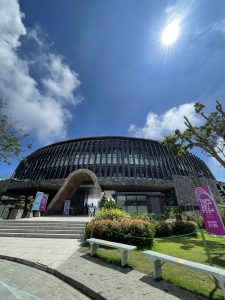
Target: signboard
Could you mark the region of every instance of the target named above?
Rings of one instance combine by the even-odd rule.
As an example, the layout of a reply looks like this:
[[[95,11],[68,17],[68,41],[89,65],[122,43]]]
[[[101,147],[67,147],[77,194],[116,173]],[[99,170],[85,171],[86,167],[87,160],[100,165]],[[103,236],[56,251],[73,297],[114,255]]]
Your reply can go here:
[[[69,215],[70,204],[70,200],[65,200],[64,205],[64,209],[63,214],[65,215]]]
[[[42,212],[44,212],[46,209],[48,199],[49,195],[50,194],[44,194],[44,195],[41,202],[39,211]]]
[[[42,200],[44,195],[44,192],[37,192],[35,198],[32,208],[32,211],[39,211],[39,210],[41,203]]]
[[[206,230],[209,234],[223,236],[225,235],[225,231],[223,223],[217,208],[215,201],[208,185],[204,185],[206,186],[202,186],[196,187],[194,188],[194,192],[197,199],[201,214],[203,218]]]

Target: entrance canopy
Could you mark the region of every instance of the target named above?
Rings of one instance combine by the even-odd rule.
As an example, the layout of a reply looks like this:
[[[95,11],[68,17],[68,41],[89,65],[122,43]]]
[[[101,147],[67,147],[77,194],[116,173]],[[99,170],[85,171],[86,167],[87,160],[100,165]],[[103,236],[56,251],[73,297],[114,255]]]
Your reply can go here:
[[[96,190],[100,193],[102,190],[100,186],[97,178],[95,174],[91,171],[87,169],[80,169],[73,172],[66,178],[64,183],[58,191],[52,200],[47,209],[47,211],[52,210],[62,210],[65,200],[70,199],[82,183],[83,182],[88,180],[92,180],[95,186]]]

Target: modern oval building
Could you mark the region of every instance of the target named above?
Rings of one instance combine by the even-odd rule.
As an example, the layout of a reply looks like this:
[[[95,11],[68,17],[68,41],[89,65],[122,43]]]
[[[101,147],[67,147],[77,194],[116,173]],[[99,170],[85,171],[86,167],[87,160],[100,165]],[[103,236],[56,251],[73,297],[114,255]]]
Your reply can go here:
[[[49,202],[47,210],[49,214],[62,214],[65,200],[70,200],[70,214],[83,214],[85,204],[96,204],[104,192],[108,198],[113,197],[120,208],[130,213],[145,212],[163,213],[169,207],[178,205],[184,208],[188,205],[195,205],[195,200],[193,194],[193,175],[198,175],[200,184],[209,184],[215,197],[219,196],[214,176],[204,162],[196,156],[188,153],[180,157],[173,157],[166,148],[157,141],[139,138],[111,136],[104,137],[92,137],[75,139],[52,144],[37,150],[27,157],[27,163],[20,163],[15,172],[14,177],[18,181],[11,181],[8,191],[13,193],[35,195],[38,190],[49,194]]]

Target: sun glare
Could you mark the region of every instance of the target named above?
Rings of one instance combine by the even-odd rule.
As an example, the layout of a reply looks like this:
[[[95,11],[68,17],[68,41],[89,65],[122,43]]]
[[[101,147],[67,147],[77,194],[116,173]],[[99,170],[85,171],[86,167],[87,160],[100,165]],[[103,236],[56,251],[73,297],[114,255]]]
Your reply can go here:
[[[178,38],[180,34],[180,24],[178,20],[173,20],[166,26],[162,33],[161,39],[162,43],[166,46],[171,46]]]

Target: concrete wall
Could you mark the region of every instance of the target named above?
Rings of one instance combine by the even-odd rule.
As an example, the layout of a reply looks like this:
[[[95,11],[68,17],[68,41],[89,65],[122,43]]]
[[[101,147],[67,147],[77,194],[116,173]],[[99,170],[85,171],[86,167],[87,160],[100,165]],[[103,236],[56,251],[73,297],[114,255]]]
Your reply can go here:
[[[196,186],[191,177],[175,175],[173,175],[173,181],[176,194],[177,197],[178,205],[183,205],[188,204],[197,205],[197,204],[193,190],[195,186]],[[199,180],[198,184],[201,185],[209,185],[212,193],[216,201],[219,202],[221,201],[221,197],[218,191],[216,184],[217,183],[213,180],[201,177],[197,179]]]

